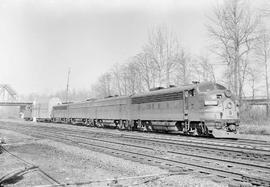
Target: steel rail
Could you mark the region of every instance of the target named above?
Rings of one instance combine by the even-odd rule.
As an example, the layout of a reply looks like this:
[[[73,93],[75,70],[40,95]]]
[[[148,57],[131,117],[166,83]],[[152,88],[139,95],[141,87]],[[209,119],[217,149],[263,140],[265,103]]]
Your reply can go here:
[[[163,137],[157,139],[169,139],[178,141],[179,140],[189,142],[199,143],[197,142],[203,143],[209,145],[216,144],[225,145],[222,143],[230,143],[230,145],[227,144],[226,146],[231,147],[241,147],[245,149],[251,148],[249,149],[263,150],[270,151],[270,141],[259,140],[247,139],[240,139],[236,140],[226,139],[216,139],[203,137],[185,136],[179,136],[179,133],[175,133],[167,134],[162,133]],[[157,134],[161,134],[161,133],[153,132],[147,132],[147,135],[152,134],[150,135]],[[29,125],[29,122],[21,122],[21,121],[17,123],[23,124],[25,125],[25,124]],[[44,125],[40,123],[39,127],[42,128],[47,128],[46,126],[42,126]],[[90,131],[94,130],[96,128],[86,128]],[[139,133],[139,136],[146,134],[142,132]],[[176,135],[178,139],[173,139],[172,137]],[[84,125],[71,125],[74,126],[86,126]],[[59,128],[67,130],[63,127],[56,127]],[[114,130],[112,129],[102,129],[105,130]],[[131,131],[135,133],[139,131]],[[261,146],[263,147],[256,147],[257,145]],[[58,124],[56,123],[49,123],[50,124]],[[16,123],[16,122],[11,122],[8,123]],[[122,129],[121,132],[125,132]],[[129,131],[125,131],[130,133],[132,133]],[[111,134],[115,134],[111,132],[110,132]],[[49,124],[47,123],[45,123],[45,124]],[[108,133],[110,133],[109,132],[105,132]],[[117,131],[116,134],[118,134]],[[69,125],[71,124],[66,124]]]
[[[243,165],[261,168],[267,169],[270,173],[270,166],[264,165],[263,164],[265,163],[258,163],[254,164],[249,162],[238,161],[226,158],[217,158],[212,156],[206,155],[208,156],[194,154],[190,153],[185,153],[173,150],[167,150],[165,151],[169,153],[180,154],[188,156],[200,157],[200,158],[216,160],[226,162],[237,164],[241,164]],[[110,143],[120,144],[123,145],[132,146],[140,148],[149,149],[153,150],[153,148],[149,148],[149,146],[154,146],[148,144],[148,147],[139,145],[131,144],[120,142],[112,142],[112,140],[107,140],[95,138],[87,136],[81,136],[81,135],[59,132],[52,132],[52,131],[49,133],[60,134],[58,135],[69,136],[79,138],[90,140],[100,141]],[[149,140],[145,138],[144,143]],[[167,143],[163,142],[164,145],[167,145],[165,144]],[[165,149],[167,149],[166,147]]]
[[[57,140],[64,141],[62,140],[67,141],[73,144],[80,145],[84,145],[101,148],[104,149],[125,153],[142,156],[152,161],[153,158],[157,160],[165,161],[171,163],[178,164],[182,167],[184,166],[189,168],[190,169],[198,171],[202,173],[211,173],[220,176],[227,178],[228,177],[236,181],[249,182],[250,182],[254,185],[263,185],[267,184],[270,185],[270,179],[268,178],[261,177],[242,174],[238,172],[234,171],[229,171],[220,169],[215,167],[211,167],[200,164],[188,163],[187,162],[174,159],[170,158],[171,159],[159,157],[152,154],[152,155],[147,154],[136,151],[123,150],[122,148],[117,148],[110,146],[99,145],[95,143],[83,142],[79,142],[64,136],[55,136],[55,134],[51,135],[47,134],[48,133],[43,134],[40,132],[36,133],[36,131],[34,136],[35,136],[39,135],[44,138],[56,138]],[[175,165],[169,164],[171,166],[176,167]]]
[[[175,160],[169,159],[165,159],[166,161],[174,162],[179,163],[190,166],[196,167],[197,171],[198,169],[198,167],[201,168],[209,170],[213,172],[213,170],[219,172],[230,174],[237,174],[243,178],[253,180],[255,179],[260,181],[263,183],[261,184],[269,183],[270,185],[270,181],[266,180],[268,179],[257,178],[253,176],[247,176],[240,174],[237,172],[230,172],[222,170],[215,168],[208,167],[200,165],[201,166],[197,166],[199,165],[184,162],[180,162]],[[64,136],[61,136],[61,138],[57,137],[59,141],[59,138],[62,142],[64,140],[62,139],[67,139],[67,140],[77,144],[85,144],[89,145],[96,146],[100,147],[100,145],[92,144],[81,142],[82,143],[76,142],[73,140],[75,139],[71,140],[66,138],[67,135]],[[114,150],[120,151],[128,153],[130,153],[132,152],[120,149],[113,149]],[[150,158],[160,159],[165,160],[162,158],[151,155]],[[36,132],[35,131],[33,136],[35,137],[35,135],[40,134],[40,131]],[[43,134],[43,138],[48,138],[48,131],[46,135]],[[101,147],[105,148],[109,149],[108,148],[112,149],[111,147],[101,146]],[[139,154],[139,155],[148,157],[146,156],[148,155],[143,154]],[[53,132],[55,136],[55,134],[57,132]],[[138,155],[138,152],[135,153]],[[134,152],[131,153],[135,154]],[[253,184],[255,184],[254,182]],[[28,132],[29,134],[29,131]],[[149,155],[148,156],[149,158]]]
[[[152,137],[147,137],[139,135],[140,136],[129,135],[122,133],[117,133],[117,134],[109,132],[94,132],[97,134],[102,134],[115,136],[120,136],[123,138],[131,138],[146,141],[151,141],[170,144],[182,146],[193,146],[199,148],[203,148],[222,151],[228,151],[242,154],[244,152],[250,154],[254,153],[254,154],[258,155],[262,155],[269,156],[270,159],[270,151],[262,149],[255,149],[248,147],[241,147],[233,146],[222,144],[214,144],[197,141],[196,142],[187,140],[177,139],[164,138]],[[60,128],[62,132],[69,132],[71,131],[77,133],[83,133],[89,135],[93,134],[93,130],[91,133],[86,131],[65,129]],[[42,127],[45,129],[50,129],[52,128]]]
[[[191,149],[191,145],[193,149],[195,147],[197,148],[211,150],[215,152],[219,151],[218,153],[220,153],[220,151],[229,151],[229,153],[234,152],[238,158],[242,154],[247,154],[246,157],[250,160],[252,155],[253,156],[256,157],[261,155],[269,157],[270,152],[263,150],[259,152],[257,151],[259,150],[253,150],[241,148],[242,150],[238,150],[238,149],[234,147],[232,148],[227,146],[227,149],[223,148],[226,146],[221,147],[217,147],[217,145],[208,146],[201,144],[196,144],[184,142],[177,142],[170,140],[169,138],[170,142],[166,139],[154,138],[150,138],[148,137],[146,138],[142,136],[135,137],[131,135],[128,135],[121,133],[121,138],[127,138],[142,141],[146,142],[145,141],[157,143],[174,145],[176,146],[187,147]],[[62,132],[67,132],[69,133],[70,131],[78,133],[85,133],[88,135],[93,135],[88,132],[82,131],[75,131],[67,129],[64,129],[60,128]],[[94,132],[97,134],[106,134],[104,135],[108,136],[108,134],[115,136],[115,134],[113,133]],[[48,127],[42,127],[42,129],[45,129],[53,131],[53,129]],[[40,130],[40,125],[39,127],[33,126],[36,128],[39,130]],[[247,151],[245,152],[243,152],[243,149]],[[60,130],[57,128],[53,128],[58,130]],[[269,159],[266,159],[266,163],[268,160]],[[30,128],[31,130],[31,127],[27,127]],[[240,158],[243,159],[245,158]]]
[[[210,142],[211,139],[207,139],[206,141],[202,141],[202,139],[197,139],[197,138],[194,140],[186,139],[181,137],[180,139],[178,136],[177,140],[175,137],[174,139],[169,137],[170,138],[162,137],[163,138],[157,137],[152,137],[153,139],[162,140],[181,141],[182,144],[184,142],[189,143],[193,143],[210,146],[215,145],[213,146],[219,145],[224,147],[241,149],[246,150],[250,150],[253,152],[263,151],[266,155],[270,154],[270,148],[268,149],[257,148],[251,145],[250,144],[241,146],[238,142],[234,142],[229,144],[224,144],[224,142],[219,142],[213,141],[215,142]],[[53,127],[54,128],[63,129],[61,130],[66,130],[70,131],[87,133],[86,131],[78,130],[73,130],[60,127]],[[114,135],[118,135],[119,133],[105,132],[98,132],[100,133],[104,133]],[[264,140],[261,145],[264,146],[268,146],[268,142],[264,142]],[[124,134],[123,133],[125,131],[121,131],[122,133],[120,133],[121,135],[126,136],[132,136],[130,135]],[[40,128],[51,128],[51,127],[41,126],[37,126]],[[143,137],[143,135],[141,135],[145,133],[139,133],[138,137]],[[270,142],[269,145],[270,147]],[[93,132],[92,130],[91,132]],[[97,133],[96,131],[95,133]]]

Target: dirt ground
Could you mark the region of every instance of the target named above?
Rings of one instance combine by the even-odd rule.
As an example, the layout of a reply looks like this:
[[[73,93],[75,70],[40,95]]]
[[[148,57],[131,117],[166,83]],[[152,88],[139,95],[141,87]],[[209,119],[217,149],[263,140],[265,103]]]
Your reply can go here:
[[[209,186],[226,186],[228,185],[214,182],[204,177],[200,177],[193,174],[191,175],[185,175],[181,174],[172,176],[161,175],[168,172],[157,167],[145,165],[104,154],[58,142],[45,139],[38,139],[12,131],[0,129],[0,138],[7,144],[3,147],[13,154],[37,166],[58,181],[62,183],[70,183],[92,181],[100,180],[104,182],[96,182],[91,184],[81,185],[84,186],[153,186],[192,186],[196,187]],[[33,186],[51,184],[46,177],[39,172],[35,171],[24,174],[22,177],[17,177],[4,186]],[[0,178],[5,175],[15,170],[22,169],[26,166],[22,161],[17,159],[4,151],[0,156]],[[134,179],[118,180],[117,184],[111,181],[104,181],[108,179],[134,177],[147,175],[156,175],[159,177],[148,177],[141,179]]]

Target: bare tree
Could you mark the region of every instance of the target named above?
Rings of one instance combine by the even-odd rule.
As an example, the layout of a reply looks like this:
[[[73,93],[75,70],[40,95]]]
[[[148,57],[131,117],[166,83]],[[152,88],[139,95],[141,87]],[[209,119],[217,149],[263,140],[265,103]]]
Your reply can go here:
[[[139,69],[138,70],[140,74],[140,78],[144,83],[146,87],[146,89],[142,88],[144,87],[142,86],[141,90],[150,90],[150,88],[155,86],[155,82],[156,76],[154,72],[153,66],[153,62],[149,57],[147,53],[145,53],[141,52],[134,57],[133,58],[134,63],[136,63]]]
[[[263,28],[261,32],[260,38],[256,46],[256,52],[257,58],[264,70],[265,83],[266,93],[267,99],[269,103],[269,83],[268,70],[270,58],[270,35],[269,31],[264,28]],[[267,116],[269,116],[269,105],[267,105]]]
[[[216,82],[216,80],[213,66],[214,65],[210,64],[209,59],[207,56],[198,56],[197,59],[194,60],[193,65],[193,72],[194,70],[193,76],[197,79],[195,80],[204,81],[209,81]]]
[[[257,84],[258,82],[261,78],[260,69],[259,69],[255,67],[249,67],[247,70],[248,77],[249,77],[248,81],[249,81],[252,92],[252,98],[255,99],[256,91],[258,91]]]
[[[108,72],[101,75],[96,84],[92,86],[92,90],[96,91],[95,92],[96,97],[105,97],[110,96],[114,93],[113,92],[111,88],[111,83],[112,83],[111,79],[112,77],[111,73]]]
[[[120,64],[116,63],[118,64],[114,64],[114,66],[113,66],[111,71],[112,73],[112,79],[113,79],[112,81],[117,89],[117,91],[118,95],[122,95],[123,91],[122,90],[122,84],[121,86],[122,78],[122,70]]]
[[[175,74],[176,80],[176,85],[181,85],[189,83],[190,75],[191,71],[190,70],[190,63],[191,59],[189,54],[182,48],[179,52],[176,59],[176,76]]]
[[[172,69],[175,67],[178,55],[179,49],[179,44],[177,39],[173,33],[168,31],[167,27],[163,27],[159,26],[151,31],[149,34],[149,40],[143,51],[147,54],[147,56],[153,63],[153,67],[157,74],[158,86],[160,86],[164,85],[164,81],[166,86],[169,86],[171,81],[171,77],[170,77]]]
[[[142,52],[129,59],[126,63],[120,66],[119,64],[114,65],[110,73],[101,76],[94,88],[98,94],[103,96],[112,94],[113,93],[118,93],[118,95],[128,95],[145,91],[158,86],[166,86],[168,87],[173,83],[177,85],[189,83],[191,73],[189,64],[191,59],[189,54],[184,49],[179,47],[179,42],[172,32],[169,32],[166,27],[158,27],[149,33],[149,39],[146,45],[144,45]]]
[[[270,15],[270,4],[269,0],[266,0],[263,6],[262,11],[264,16],[269,17]]]
[[[228,79],[230,79],[229,83],[232,88],[233,92],[241,99],[243,88],[243,82],[245,79],[247,65],[248,67],[249,60],[247,59],[250,52],[254,46],[254,42],[258,39],[257,35],[256,30],[258,23],[258,17],[251,13],[250,9],[247,3],[241,0],[227,0],[229,1],[224,1],[224,5],[221,7],[215,7],[213,19],[209,17],[210,23],[207,27],[211,37],[215,40],[214,48],[213,52],[219,56],[222,61],[228,64],[227,75],[229,75]]]
[[[139,70],[137,64],[136,64],[131,61],[124,66],[122,70],[123,76],[123,81],[125,89],[125,95],[129,95],[137,93],[141,89],[140,86],[141,86],[140,83],[141,80],[139,74]]]

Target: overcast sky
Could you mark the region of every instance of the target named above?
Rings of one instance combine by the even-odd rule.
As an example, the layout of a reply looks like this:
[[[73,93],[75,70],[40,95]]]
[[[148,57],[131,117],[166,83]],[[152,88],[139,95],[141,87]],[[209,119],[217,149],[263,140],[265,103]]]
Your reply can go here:
[[[174,31],[182,45],[187,49],[194,54],[198,54],[203,53],[205,49],[209,44],[205,24],[207,19],[205,15],[210,11],[216,3],[216,0],[168,0],[160,1],[154,0],[150,1],[138,0],[112,0],[104,1],[98,0],[94,1],[86,0],[0,0],[0,83],[9,83],[20,94],[27,94],[35,92],[40,93],[52,93],[61,89],[65,89],[67,77],[68,68],[71,67],[70,87],[77,89],[90,89],[90,86],[97,80],[98,76],[107,71],[115,63],[123,63],[130,57],[141,51],[141,48],[147,41],[148,32],[151,28],[160,24],[166,25]]]

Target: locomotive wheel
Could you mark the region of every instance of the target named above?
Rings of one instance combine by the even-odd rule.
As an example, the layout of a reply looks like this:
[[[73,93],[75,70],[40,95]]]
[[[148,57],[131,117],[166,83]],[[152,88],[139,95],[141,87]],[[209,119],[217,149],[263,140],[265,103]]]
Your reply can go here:
[[[89,126],[89,122],[88,119],[85,119],[84,124],[85,126]]]
[[[129,126],[127,121],[123,121],[123,125],[125,130],[129,130]]]
[[[123,122],[124,121],[120,120],[118,125],[117,126],[119,130],[120,130],[124,129],[123,124]]]
[[[146,125],[147,132],[152,132],[153,130],[152,126],[150,125]]]
[[[114,123],[115,127],[113,128],[118,129],[119,129],[118,125],[119,127],[119,122],[115,121]]]
[[[198,124],[196,129],[197,129],[198,136],[208,136],[209,134],[208,133],[208,129],[206,125],[202,123],[200,123]]]
[[[204,135],[207,136],[209,136],[210,135],[208,129],[208,128],[204,123],[203,125],[204,131]]]
[[[97,127],[97,120],[94,120],[93,123],[94,127]]]
[[[89,120],[89,126],[91,127],[95,127],[95,123],[94,120]]]
[[[148,131],[146,122],[144,121],[142,121],[140,127],[141,125],[140,129],[141,131],[146,132]]]
[[[103,122],[102,120],[98,120],[97,123],[96,123],[98,128],[103,128],[104,127]]]
[[[71,119],[71,123],[72,125],[76,125],[76,123],[74,119]]]
[[[203,128],[201,123],[198,123],[200,124],[196,125],[196,129],[197,133],[198,136],[202,136],[203,134]]]

